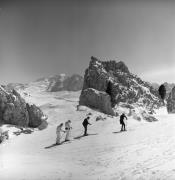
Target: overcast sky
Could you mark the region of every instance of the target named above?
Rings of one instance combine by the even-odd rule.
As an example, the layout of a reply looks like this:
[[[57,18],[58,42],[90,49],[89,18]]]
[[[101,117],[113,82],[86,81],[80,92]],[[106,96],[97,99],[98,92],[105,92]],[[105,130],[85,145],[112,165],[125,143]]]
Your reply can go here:
[[[145,80],[155,82],[161,83],[165,81],[171,82],[175,82],[175,2],[169,1],[145,1],[105,1],[96,0],[91,1],[77,0],[72,0],[54,1],[50,0],[34,1],[7,1],[0,3],[0,84],[11,82],[30,82],[38,78],[63,73],[70,75],[76,73],[83,75],[92,55],[105,60],[115,59],[124,61],[132,73],[136,74]]]

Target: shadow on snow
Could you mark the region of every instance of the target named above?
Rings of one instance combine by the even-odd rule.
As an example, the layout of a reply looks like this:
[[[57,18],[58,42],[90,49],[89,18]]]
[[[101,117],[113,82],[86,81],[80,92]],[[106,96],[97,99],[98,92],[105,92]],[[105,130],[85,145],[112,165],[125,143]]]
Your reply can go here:
[[[53,147],[65,144],[71,143],[73,141],[64,141],[59,144],[57,144],[55,143],[49,146],[45,147],[45,149],[53,148]],[[73,139],[77,140],[80,139],[84,137],[95,135],[97,135],[97,133],[93,133],[95,134],[88,134],[87,136],[83,135],[78,136]]]
[[[85,136],[86,135],[81,135],[74,138],[75,139],[80,139],[84,137],[95,135],[97,135],[97,133],[93,133],[95,134],[89,134]]]

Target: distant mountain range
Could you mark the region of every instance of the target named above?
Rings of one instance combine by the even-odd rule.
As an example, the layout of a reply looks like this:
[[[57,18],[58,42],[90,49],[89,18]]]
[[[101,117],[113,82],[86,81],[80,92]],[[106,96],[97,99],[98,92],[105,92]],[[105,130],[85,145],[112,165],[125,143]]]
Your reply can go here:
[[[30,90],[41,91],[57,92],[58,91],[78,91],[82,89],[83,85],[83,77],[77,74],[73,74],[72,76],[68,76],[64,74],[58,74],[60,75],[55,75],[50,77],[46,77],[38,79],[35,81],[27,84],[15,83],[10,83],[6,86],[11,89],[16,89],[17,91],[22,90],[27,90],[27,92],[30,92]]]
[[[78,91],[82,89],[83,85],[83,77],[79,76],[81,75],[75,74],[71,76],[70,77],[65,75],[66,74],[61,74],[50,78],[49,77],[49,82],[50,82],[48,87],[47,90],[48,91],[53,92],[65,90],[70,91]]]

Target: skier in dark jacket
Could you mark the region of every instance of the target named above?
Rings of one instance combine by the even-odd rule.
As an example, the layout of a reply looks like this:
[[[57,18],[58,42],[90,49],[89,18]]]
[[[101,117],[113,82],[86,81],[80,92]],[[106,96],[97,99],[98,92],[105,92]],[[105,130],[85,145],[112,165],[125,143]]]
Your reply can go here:
[[[89,135],[87,133],[87,128],[88,124],[91,125],[88,121],[90,119],[89,115],[87,118],[85,118],[82,124],[84,128],[84,136],[85,136]]]
[[[125,126],[124,118],[126,118],[127,121],[127,118],[125,114],[123,113],[120,117],[120,123],[122,126],[121,127],[121,131],[126,131]]]

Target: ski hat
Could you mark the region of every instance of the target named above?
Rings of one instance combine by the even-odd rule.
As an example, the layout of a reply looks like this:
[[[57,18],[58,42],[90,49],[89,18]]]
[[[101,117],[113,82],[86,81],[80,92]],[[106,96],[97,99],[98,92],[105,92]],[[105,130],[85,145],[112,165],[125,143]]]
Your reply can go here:
[[[70,123],[71,123],[71,120],[66,121]]]

